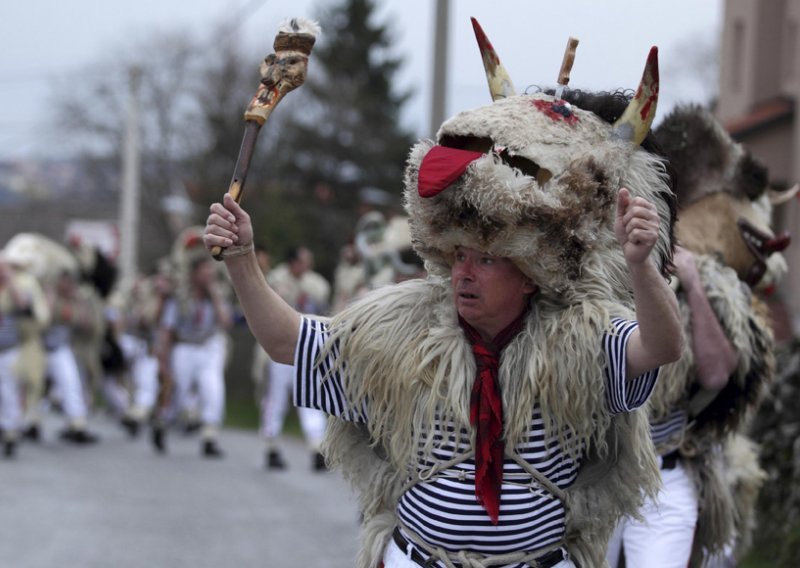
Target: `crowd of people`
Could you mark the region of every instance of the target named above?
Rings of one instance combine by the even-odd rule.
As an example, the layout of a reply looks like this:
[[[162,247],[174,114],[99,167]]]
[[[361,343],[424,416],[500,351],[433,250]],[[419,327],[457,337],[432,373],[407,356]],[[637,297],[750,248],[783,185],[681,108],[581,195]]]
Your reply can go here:
[[[376,211],[362,216],[331,283],[313,270],[313,252],[299,244],[273,269],[269,252],[255,247],[256,230],[247,212],[230,194],[212,205],[205,228],[191,228],[180,235],[168,262],[153,276],[113,287],[102,277],[103,262],[75,246],[69,261],[48,264],[47,276],[37,274],[18,247],[6,246],[0,259],[0,419],[6,456],[14,456],[19,437],[39,437],[38,413],[56,407],[64,416],[63,440],[81,444],[97,442],[89,426],[92,393],[97,385],[122,426],[133,435],[149,424],[155,449],[166,453],[168,432],[176,425],[201,431],[201,456],[223,457],[218,434],[224,417],[227,334],[241,311],[257,343],[252,366],[261,418],[265,469],[286,469],[280,439],[290,400],[296,406],[314,471],[337,467],[359,492],[363,535],[359,568],[472,567],[538,568],[731,566],[745,553],[753,526],[754,497],[764,480],[756,446],[745,427],[769,387],[775,369],[774,343],[763,295],[787,269],[780,253],[790,241],[770,228],[771,190],[766,169],[728,135],[708,111],[694,106],[679,107],[651,132],[659,88],[656,52],[651,52],[636,95],[565,90],[519,95],[476,22],[493,104],[460,113],[443,124],[435,141],[422,140],[409,152],[403,201],[408,216],[389,219]],[[223,263],[213,263],[208,251],[221,246]]]
[[[39,234],[25,233],[12,238],[0,253],[0,429],[6,458],[15,456],[21,441],[39,442],[44,435],[42,417],[48,411],[63,416],[64,428],[57,434],[65,443],[95,444],[100,436],[90,428],[91,416],[100,412],[110,415],[133,438],[147,431],[155,451],[168,452],[168,432],[200,433],[200,454],[211,459],[225,456],[218,435],[225,413],[225,374],[230,362],[230,333],[236,322],[244,324],[224,270],[212,260],[202,243],[202,227],[188,227],[176,239],[171,251],[150,275],[141,274],[129,282],[119,280],[113,263],[96,248],[73,239],[60,244]],[[258,251],[262,273],[288,302],[304,313],[330,316],[334,295],[343,305],[353,296],[393,278],[392,256],[411,248],[406,232],[386,231],[383,214],[373,210],[367,217],[381,220],[379,226],[368,225],[369,241],[358,235],[359,253],[347,244],[332,284],[314,269],[314,255],[305,245],[291,247],[277,266],[270,266],[271,254],[265,248]],[[251,364],[267,470],[288,467],[279,447],[285,421],[290,408],[293,367],[273,361],[256,343]],[[311,467],[316,471],[327,470],[320,449],[326,426],[325,414],[302,408],[297,414],[311,454]],[[399,217],[393,225],[402,226],[406,221]]]

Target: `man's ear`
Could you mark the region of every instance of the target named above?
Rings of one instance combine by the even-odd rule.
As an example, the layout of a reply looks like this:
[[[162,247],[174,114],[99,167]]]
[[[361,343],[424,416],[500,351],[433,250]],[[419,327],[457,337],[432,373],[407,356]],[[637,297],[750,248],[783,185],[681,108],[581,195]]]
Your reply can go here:
[[[539,288],[531,279],[527,278],[524,281],[524,292],[533,295],[535,295]]]

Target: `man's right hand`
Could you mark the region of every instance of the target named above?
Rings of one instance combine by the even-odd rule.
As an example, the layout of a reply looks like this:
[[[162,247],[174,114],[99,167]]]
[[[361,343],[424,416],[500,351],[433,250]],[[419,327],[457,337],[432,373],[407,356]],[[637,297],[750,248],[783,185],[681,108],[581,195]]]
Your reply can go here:
[[[688,288],[698,284],[700,279],[694,255],[690,251],[679,245],[676,245],[673,257],[673,265],[675,269],[675,273],[684,288]]]
[[[211,212],[207,220],[203,238],[206,248],[210,250],[215,246],[225,248],[236,245],[241,246],[249,245],[253,240],[253,230],[250,217],[230,195],[225,193],[222,203],[213,203],[210,208]]]

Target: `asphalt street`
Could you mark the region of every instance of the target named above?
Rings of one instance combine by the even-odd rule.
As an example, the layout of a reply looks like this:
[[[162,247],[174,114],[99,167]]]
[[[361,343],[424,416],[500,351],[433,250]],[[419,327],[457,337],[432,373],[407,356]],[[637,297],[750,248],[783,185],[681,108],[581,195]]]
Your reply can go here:
[[[0,458],[0,568],[147,568],[176,567],[342,568],[354,566],[359,528],[355,495],[336,472],[312,472],[311,457],[300,439],[287,439],[284,446],[289,469],[277,472],[264,470],[262,445],[255,432],[225,429],[219,438],[226,457],[216,460],[201,457],[199,437],[170,432],[167,453],[159,456],[152,448],[147,430],[133,440],[112,420],[95,416],[90,427],[102,437],[98,445],[78,446],[57,439],[61,423],[51,416],[46,423],[42,442],[22,444],[13,460]]]

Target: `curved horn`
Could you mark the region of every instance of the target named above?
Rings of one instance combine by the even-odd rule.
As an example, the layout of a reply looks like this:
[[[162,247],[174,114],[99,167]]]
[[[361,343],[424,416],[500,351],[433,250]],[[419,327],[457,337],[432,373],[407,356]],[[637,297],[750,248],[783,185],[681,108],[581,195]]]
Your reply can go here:
[[[613,136],[630,141],[637,145],[641,144],[649,131],[655,115],[659,90],[658,49],[654,46],[650,50],[640,84],[635,95],[620,118],[613,124]]]
[[[477,42],[480,50],[491,95],[493,101],[503,98],[514,96],[517,94],[510,77],[506,70],[502,65],[493,47],[475,17],[471,19]]]
[[[778,191],[768,187],[767,193],[770,203],[775,206],[783,204],[795,197],[800,189],[800,184],[795,184],[794,186],[782,191]]]

